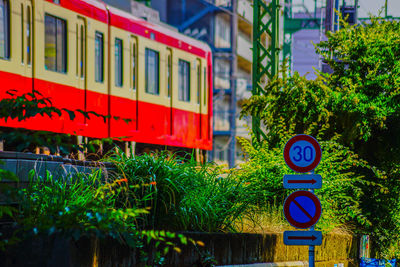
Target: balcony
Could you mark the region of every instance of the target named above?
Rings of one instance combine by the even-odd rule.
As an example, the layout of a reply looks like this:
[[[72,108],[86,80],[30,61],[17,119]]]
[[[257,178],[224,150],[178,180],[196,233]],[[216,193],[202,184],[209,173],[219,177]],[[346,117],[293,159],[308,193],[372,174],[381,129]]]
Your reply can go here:
[[[247,0],[239,0],[238,3],[237,12],[239,16],[238,19],[238,28],[242,31],[246,33],[246,35],[250,36],[252,35],[253,25],[253,11],[252,4]]]
[[[214,86],[216,89],[225,90],[229,90],[230,88],[230,82],[229,77],[227,78],[220,77],[216,76],[215,78],[214,76]]]
[[[229,132],[230,130],[229,114],[228,110],[224,110],[218,109],[220,110],[214,110],[213,117],[214,115],[214,131],[217,132]]]
[[[217,6],[224,7],[228,8],[231,7],[231,0],[215,0],[215,5]]]
[[[238,78],[236,81],[236,90],[237,100],[239,101],[243,99],[247,99],[251,97],[252,93],[251,92],[251,78],[247,79],[242,78]]]
[[[252,49],[252,44],[250,38],[248,37],[244,34],[240,32],[239,33],[237,41],[237,54],[250,63],[252,63],[252,52],[251,47]]]
[[[251,3],[247,0],[239,0],[238,3],[237,9],[237,13],[243,18],[250,24],[253,24],[253,8]]]

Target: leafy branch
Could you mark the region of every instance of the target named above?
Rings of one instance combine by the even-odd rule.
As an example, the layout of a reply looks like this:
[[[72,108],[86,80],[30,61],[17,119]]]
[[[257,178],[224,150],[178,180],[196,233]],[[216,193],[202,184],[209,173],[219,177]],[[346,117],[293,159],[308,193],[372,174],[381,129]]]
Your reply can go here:
[[[5,92],[11,97],[0,99],[0,118],[6,121],[15,119],[20,122],[28,120],[39,116],[51,118],[58,116],[67,115],[70,120],[76,119],[76,115],[80,114],[85,118],[89,120],[92,116],[102,118],[105,123],[109,119],[122,120],[126,123],[132,122],[132,119],[122,118],[117,116],[103,115],[93,111],[86,111],[79,109],[72,110],[65,108],[59,108],[54,106],[50,97],[45,97],[40,91],[33,89],[31,92],[20,94],[14,88]],[[15,145],[16,151],[23,151],[33,147],[31,146],[48,147],[52,153],[59,152],[67,154],[74,150],[84,150],[81,146],[71,145],[71,135],[55,133],[47,131],[32,131],[24,129],[11,129],[4,128],[0,133],[0,139]],[[88,144],[90,149],[94,145]]]

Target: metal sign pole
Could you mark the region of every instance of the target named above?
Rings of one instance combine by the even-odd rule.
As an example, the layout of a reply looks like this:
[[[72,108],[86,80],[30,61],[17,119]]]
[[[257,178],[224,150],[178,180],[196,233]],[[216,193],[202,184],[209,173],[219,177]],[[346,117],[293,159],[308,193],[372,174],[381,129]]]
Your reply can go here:
[[[309,248],[309,267],[315,267],[315,247],[314,245],[310,245]],[[315,225],[311,226],[310,231],[314,231],[315,230],[314,226]],[[309,189],[310,192],[314,193],[314,189]],[[312,176],[314,174],[314,170],[312,171],[311,172]]]
[[[309,248],[309,267],[315,267],[315,247],[314,245],[310,245]],[[314,229],[314,227],[311,227],[310,230],[313,231]]]

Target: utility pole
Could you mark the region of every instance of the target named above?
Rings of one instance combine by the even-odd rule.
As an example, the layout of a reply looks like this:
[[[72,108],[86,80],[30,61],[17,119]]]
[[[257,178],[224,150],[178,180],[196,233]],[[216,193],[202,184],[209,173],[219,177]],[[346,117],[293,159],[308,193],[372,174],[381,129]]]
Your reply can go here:
[[[385,18],[389,17],[388,16],[388,0],[385,0]]]
[[[231,48],[230,71],[230,86],[231,90],[230,107],[230,132],[229,155],[229,167],[233,168],[235,164],[236,150],[236,121],[237,99],[236,95],[237,83],[237,43],[238,29],[237,0],[231,0],[232,5],[231,22],[230,28],[231,36]]]
[[[280,9],[279,0],[272,0],[267,6],[265,0],[254,0],[253,5],[253,46],[252,85],[252,95],[260,95],[265,93],[264,85],[265,86],[266,79],[271,80],[278,72],[280,47],[279,44],[279,13]],[[253,115],[252,122],[252,128],[254,136],[257,141],[261,141],[261,137],[265,138],[266,137],[261,128],[260,118]],[[267,47],[263,38],[265,32],[269,38],[269,47]]]

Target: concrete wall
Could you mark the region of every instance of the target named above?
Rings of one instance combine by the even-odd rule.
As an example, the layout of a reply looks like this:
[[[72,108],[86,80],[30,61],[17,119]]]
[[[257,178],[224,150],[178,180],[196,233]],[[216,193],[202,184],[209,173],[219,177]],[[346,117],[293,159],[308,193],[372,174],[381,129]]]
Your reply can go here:
[[[270,233],[272,234],[194,234],[188,235],[197,240],[202,240],[206,245],[204,251],[208,251],[215,259],[218,265],[232,265],[243,264],[266,263],[277,263],[286,264],[291,263],[290,266],[308,266],[308,246],[287,246],[283,244],[283,234]],[[336,264],[342,263],[346,266],[357,266],[358,248],[358,240],[350,235],[329,234],[323,236],[323,245],[316,247],[316,266],[325,266],[330,267]],[[193,250],[184,250],[177,262],[181,266],[187,266],[191,264],[187,259],[193,254]],[[293,265],[294,261],[299,263]]]
[[[256,266],[308,266],[308,247],[288,246],[283,245],[283,234],[228,234],[186,233],[185,235],[205,243],[205,247],[181,246],[182,253],[170,253],[165,259],[163,266],[210,266],[214,264],[218,266],[263,263],[271,263]],[[77,241],[68,241],[60,237],[46,238],[30,240],[4,252],[0,252],[0,256],[4,267],[12,267],[26,266],[37,267],[50,266],[65,267],[69,266],[80,267],[115,267],[144,266],[144,263],[140,263],[140,253],[120,244],[113,240],[99,241],[95,239],[85,239]],[[331,267],[335,264],[346,266],[357,266],[358,246],[357,240],[351,236],[345,235],[334,235],[330,234],[324,237],[322,246],[316,248],[316,266],[323,267]],[[151,267],[155,263],[148,262]],[[154,254],[150,253],[150,260]]]
[[[103,170],[103,175],[107,176],[107,169],[112,169],[113,165],[110,163],[103,163],[88,161],[82,161],[64,158],[60,156],[55,156],[29,153],[11,152],[4,152],[0,151],[0,169],[8,170],[16,174],[21,183],[27,183],[29,180],[29,175],[32,170],[36,171],[34,177],[42,176],[40,177],[46,177],[46,172],[50,172],[55,177],[64,177],[64,178],[79,172],[88,174],[99,168]]]

